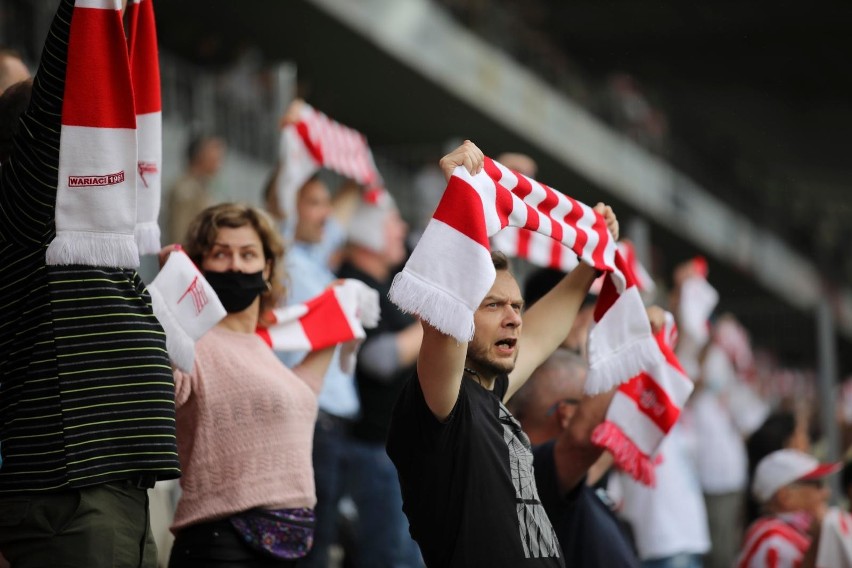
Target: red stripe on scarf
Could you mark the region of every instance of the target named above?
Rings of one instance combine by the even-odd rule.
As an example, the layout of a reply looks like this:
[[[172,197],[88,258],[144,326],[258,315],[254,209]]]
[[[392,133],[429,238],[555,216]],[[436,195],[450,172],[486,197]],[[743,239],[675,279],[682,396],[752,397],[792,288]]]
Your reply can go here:
[[[271,348],[273,348],[273,343],[268,329],[264,327],[256,327],[256,334]]]
[[[545,216],[552,218],[553,209],[557,206],[559,201],[555,190],[542,184],[538,184],[546,193],[546,197],[537,207],[538,211]],[[551,237],[557,241],[561,241],[563,237],[563,227],[558,223],[551,222]],[[561,246],[560,244],[555,242],[554,245]]]
[[[322,148],[311,139],[308,123],[300,120],[295,126],[297,132],[300,136],[304,145],[314,159],[319,165],[324,163]]]
[[[680,408],[672,402],[668,395],[651,376],[644,372],[619,387],[620,391],[634,401],[639,409],[664,432],[668,432],[677,420],[680,414]]]
[[[599,321],[610,307],[616,302],[620,295],[610,277],[606,277],[603,282],[598,300],[595,305],[594,316],[595,321]],[[624,274],[625,282],[625,290],[636,284],[632,271],[628,270],[625,261],[619,252],[615,253],[615,267]],[[596,266],[599,270],[606,264],[602,264],[601,267]]]
[[[136,117],[133,101],[127,95],[133,92],[129,68],[129,62],[121,19],[118,11],[112,10],[85,8],[75,8],[72,14],[65,89],[61,124],[70,126],[135,129]]]
[[[131,0],[129,0],[125,10],[125,17],[128,22],[127,27],[127,40],[128,52],[132,54],[133,47],[132,43],[137,34],[139,15],[138,3]]]
[[[556,241],[551,242],[550,267],[560,268],[562,264],[563,245]],[[560,233],[562,232],[561,227],[559,227]]]
[[[483,168],[487,175],[493,180],[497,183],[502,178],[502,174],[501,170],[497,167],[494,161],[490,158],[486,156],[483,162]]]
[[[666,337],[666,331],[665,327],[654,336],[659,346],[660,350],[667,362],[667,364],[675,369],[686,378],[687,374],[682,367],[677,357],[673,351],[669,343],[669,338]]]
[[[516,173],[517,180],[518,182],[515,188],[511,191],[516,195],[522,199],[524,199],[531,193],[533,189],[532,185],[528,179],[524,176]],[[499,182],[499,178],[491,178],[498,182]]]
[[[322,345],[332,345],[353,339],[353,333],[346,316],[342,309],[333,289],[329,290],[305,303],[309,311],[299,321],[303,328],[305,334],[312,346]]]
[[[605,421],[597,426],[593,432],[591,438],[592,443],[608,450],[612,455],[616,465],[642,484],[649,486],[654,486],[656,477],[654,464],[649,456],[641,451],[616,425],[609,421]]]
[[[583,217],[583,211],[579,203],[574,199],[569,196],[566,196],[571,205],[571,209],[563,218],[564,222],[575,229],[576,236],[574,245],[572,249],[576,254],[580,254],[584,249],[588,239],[586,233],[577,227],[577,222]]]
[[[517,247],[518,255],[525,259],[529,254],[529,249],[530,243],[532,236],[532,232],[523,229],[519,229],[517,234],[518,238]]]
[[[598,236],[598,242],[592,254],[595,266],[598,270],[604,268],[606,264],[604,255],[607,244],[611,238],[606,224],[601,215],[595,212],[596,220],[592,227]],[[620,263],[616,262],[616,266],[624,273],[625,262]],[[632,284],[634,280],[631,275],[625,274],[625,278]],[[620,254],[616,251],[616,259],[620,259]]]
[[[454,176],[450,180],[443,196],[432,218],[443,222],[457,230],[486,249],[490,250],[482,202],[477,192],[464,181]]]
[[[147,114],[162,111],[160,84],[160,75],[157,40],[156,25],[152,0],[143,0],[138,4],[128,4],[128,11],[133,10],[131,14],[130,60],[137,114]]]
[[[513,202],[512,193],[502,185],[494,181],[494,183],[496,193],[495,196],[495,201],[496,211],[502,227],[505,228],[509,223],[509,217],[513,209]]]
[[[527,220],[524,228],[534,231],[538,231],[541,225],[541,217],[537,213],[535,209],[529,205],[524,204],[526,209],[527,215]]]
[[[553,189],[538,183],[540,188],[545,191],[546,195],[545,199],[537,205],[538,211],[547,216],[551,216],[552,211],[558,203],[558,197]],[[559,240],[561,240],[561,236],[552,235]],[[559,225],[554,225],[554,229]]]

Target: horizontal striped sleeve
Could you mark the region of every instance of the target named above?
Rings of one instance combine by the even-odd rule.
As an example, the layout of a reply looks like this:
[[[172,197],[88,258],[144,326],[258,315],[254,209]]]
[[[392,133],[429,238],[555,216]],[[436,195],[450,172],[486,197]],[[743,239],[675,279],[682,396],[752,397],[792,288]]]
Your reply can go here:
[[[5,243],[0,250],[9,261],[0,284],[0,353],[3,362],[0,378],[0,438],[3,462],[0,472],[0,493],[51,490],[69,486],[75,487],[121,479],[140,472],[150,472],[161,478],[175,478],[179,473],[175,436],[174,381],[165,346],[165,334],[154,316],[144,284],[135,272],[85,267],[44,267],[44,251],[23,253],[21,248]]]
[[[2,190],[0,194],[0,230],[5,238],[25,246],[38,246],[53,239],[53,224],[58,174],[60,131],[67,58],[67,47],[74,1],[62,0],[46,39],[40,64],[35,77],[30,105],[22,117],[9,162],[0,171]]]
[[[29,107],[22,120],[10,159],[0,170],[0,330],[0,494],[16,494],[79,487],[129,478],[147,472],[162,480],[179,476],[175,431],[174,384],[163,331],[153,313],[146,287],[135,271],[81,266],[45,266],[45,249],[55,233],[53,223],[58,165],[59,138],[68,36],[74,0],[62,0],[47,39]]]
[[[58,370],[63,379],[61,388],[68,473],[71,482],[109,477],[117,463],[142,469],[177,469],[174,409],[174,379],[165,347],[165,334],[153,315],[148,296],[139,292],[145,288],[134,272],[60,267],[51,267],[51,302],[54,321]]]
[[[44,249],[26,249],[6,241],[0,249],[0,255],[6,262],[0,280],[0,371],[0,438],[3,463],[0,469],[0,493],[9,490],[33,488],[44,489],[59,488],[67,484],[62,428],[61,401],[52,326],[50,319],[47,272],[43,263]]]

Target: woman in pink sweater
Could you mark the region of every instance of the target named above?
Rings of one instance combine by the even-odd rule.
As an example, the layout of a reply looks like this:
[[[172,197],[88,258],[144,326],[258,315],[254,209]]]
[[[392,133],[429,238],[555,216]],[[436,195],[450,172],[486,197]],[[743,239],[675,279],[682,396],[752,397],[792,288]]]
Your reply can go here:
[[[233,204],[220,204],[206,209],[191,223],[184,246],[187,253],[205,275],[229,314],[197,343],[193,373],[175,371],[178,445],[182,474],[182,492],[172,528],[176,536],[169,564],[170,568],[190,566],[291,566],[311,548],[313,531],[315,496],[311,449],[319,389],[334,348],[311,352],[296,369],[287,369],[255,332],[261,312],[272,308],[281,294],[283,243],[269,218],[256,208]]]

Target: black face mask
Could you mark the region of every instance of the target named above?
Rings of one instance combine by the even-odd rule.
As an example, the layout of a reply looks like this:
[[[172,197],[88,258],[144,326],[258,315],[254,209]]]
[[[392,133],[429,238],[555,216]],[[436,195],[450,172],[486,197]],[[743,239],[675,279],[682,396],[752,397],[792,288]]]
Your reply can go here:
[[[234,313],[242,311],[249,307],[258,295],[267,290],[267,285],[263,277],[262,271],[250,274],[232,271],[222,272],[204,271],[204,276],[215,292],[228,313]]]

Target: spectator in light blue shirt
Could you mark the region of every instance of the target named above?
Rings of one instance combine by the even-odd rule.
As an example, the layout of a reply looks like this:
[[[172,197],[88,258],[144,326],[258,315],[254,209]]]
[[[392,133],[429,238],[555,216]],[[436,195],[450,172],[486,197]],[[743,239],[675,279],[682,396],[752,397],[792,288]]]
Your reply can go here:
[[[320,176],[313,176],[297,191],[295,211],[283,212],[285,217],[284,234],[289,236],[288,249],[285,262],[287,295],[287,304],[301,303],[323,292],[336,278],[332,270],[336,255],[347,236],[342,223],[357,202],[361,189],[355,184],[347,184],[339,190],[333,202],[328,186]],[[318,401],[320,407],[314,434],[313,457],[317,498],[315,539],[312,552],[299,563],[308,566],[328,566],[329,546],[337,542],[338,510],[339,501],[345,492],[343,471],[346,471],[349,459],[351,426],[361,410],[352,372],[341,369],[338,349],[326,375]],[[300,352],[278,353],[285,365],[295,365],[307,354]]]

